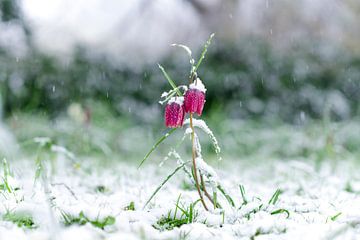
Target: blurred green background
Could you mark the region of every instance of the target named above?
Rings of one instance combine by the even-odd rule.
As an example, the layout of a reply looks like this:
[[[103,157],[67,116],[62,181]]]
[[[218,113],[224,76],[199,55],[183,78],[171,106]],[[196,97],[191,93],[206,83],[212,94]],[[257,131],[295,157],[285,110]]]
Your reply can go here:
[[[170,88],[157,66],[160,62],[178,84],[186,84],[189,70],[188,60],[184,52],[169,45],[174,42],[186,44],[193,49],[194,56],[199,56],[203,45],[210,34],[215,31],[216,36],[198,73],[208,88],[204,116],[217,136],[223,149],[223,155],[242,159],[293,158],[320,160],[350,158],[359,159],[360,67],[360,3],[356,1],[259,1],[174,1],[170,4],[165,1],[122,3],[111,1],[104,3],[100,1],[72,3],[66,0],[53,2],[0,0],[0,113],[1,121],[0,152],[5,156],[20,153],[34,153],[33,145],[26,143],[35,137],[48,137],[80,156],[99,156],[120,159],[141,159],[142,155],[165,130],[163,123],[163,107],[158,104],[161,93]],[[205,141],[205,147],[211,159],[211,143]],[[166,153],[166,143],[158,153]]]

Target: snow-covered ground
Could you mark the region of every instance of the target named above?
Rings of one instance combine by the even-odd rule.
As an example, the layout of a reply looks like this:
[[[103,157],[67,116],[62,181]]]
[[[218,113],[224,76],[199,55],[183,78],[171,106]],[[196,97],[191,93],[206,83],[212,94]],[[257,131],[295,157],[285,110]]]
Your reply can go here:
[[[225,199],[218,197],[225,211],[215,211],[205,212],[200,203],[195,205],[193,223],[184,224],[169,230],[162,220],[167,217],[174,219],[175,211],[177,220],[181,218],[181,210],[176,208],[176,202],[185,209],[197,200],[197,192],[185,179],[181,170],[164,186],[144,210],[143,206],[156,188],[175,167],[176,163],[169,160],[164,166],[160,167],[153,163],[148,163],[142,168],[138,170],[135,165],[121,162],[108,164],[99,168],[94,160],[84,159],[80,165],[72,166],[68,160],[60,157],[53,165],[54,172],[48,174],[48,178],[41,177],[34,182],[35,166],[28,161],[19,160],[9,163],[10,173],[6,181],[11,189],[11,194],[2,184],[0,212],[3,217],[0,221],[0,239],[184,239],[357,239],[360,235],[360,178],[357,165],[351,161],[332,163],[328,161],[317,167],[313,164],[298,160],[286,161],[273,160],[251,163],[240,160],[228,160],[212,163],[219,175],[222,184],[235,201],[236,208],[229,207]],[[269,201],[278,188],[281,192],[277,199]],[[239,185],[245,186],[244,199],[241,195]]]

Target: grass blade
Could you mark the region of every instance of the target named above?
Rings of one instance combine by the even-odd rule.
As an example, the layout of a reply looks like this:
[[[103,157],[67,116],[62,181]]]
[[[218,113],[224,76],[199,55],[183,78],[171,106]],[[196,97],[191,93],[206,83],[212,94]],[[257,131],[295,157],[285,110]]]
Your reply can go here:
[[[272,204],[275,205],[278,200],[279,196],[279,195],[283,192],[279,189],[278,188],[272,196],[268,203],[268,204]]]
[[[179,204],[180,198],[181,198],[181,194],[180,194],[177,200],[176,205],[176,206],[174,214],[174,221],[176,218],[177,212]]]
[[[158,102],[162,105],[168,101],[176,94],[176,90],[172,90],[171,93],[169,93],[165,99],[161,101]]]
[[[193,221],[193,208],[194,210],[192,202],[189,207],[189,223],[192,223]]]
[[[176,43],[172,44],[172,46],[179,47],[185,50],[187,53],[190,59],[192,59],[192,52],[188,46],[181,44],[174,44]]]
[[[217,198],[217,194],[216,189],[213,193],[213,199],[214,205],[214,209],[216,209],[217,205],[218,207]],[[220,207],[221,209],[221,206]]]
[[[333,222],[334,221],[343,213],[341,212],[338,213],[330,218]]]
[[[230,196],[230,195],[226,193],[224,189],[223,189],[221,185],[218,185],[217,187],[219,190],[227,200],[229,204],[233,207],[235,207],[234,201],[233,200]]]
[[[173,172],[169,175],[168,176],[157,188],[153,193],[149,199],[148,199],[143,208],[144,210],[145,208],[152,199],[158,192],[167,182],[172,176],[173,178],[173,175],[175,175],[177,171],[178,171],[182,168],[188,163],[191,161],[187,161],[189,162],[186,162],[177,167]]]
[[[204,120],[200,119],[195,119],[194,117],[193,122],[193,126],[198,128],[202,130],[203,132],[207,134],[211,141],[215,152],[217,156],[219,161],[223,160],[222,159],[220,155],[221,151],[221,149],[217,140],[214,134],[208,126]],[[189,118],[184,121],[184,125],[190,124],[190,120]]]
[[[179,206],[178,205],[178,209],[184,214],[181,216],[185,216],[187,219],[189,215],[187,211],[183,208]]]
[[[207,52],[207,50],[210,45],[212,40],[215,35],[215,33],[212,33],[206,43],[204,47],[200,57],[193,71],[194,72],[196,72],[203,60],[204,59]]]
[[[276,210],[272,212],[271,211],[271,215],[279,214],[284,213],[286,213],[288,219],[290,216],[290,212],[288,210],[284,209],[279,209],[277,210]]]
[[[172,129],[164,135],[159,139],[158,140],[153,146],[150,150],[145,156],[139,165],[138,168],[138,170],[147,159],[156,148],[168,137],[174,132],[178,129],[177,128],[173,128],[175,129]]]
[[[159,64],[158,65],[159,67],[162,72],[169,83],[177,93],[180,96],[182,96],[182,94],[178,88],[175,83],[167,73],[163,67]]]
[[[243,201],[243,205],[246,205],[248,202],[246,198],[245,191],[245,189],[243,185],[241,185],[239,186],[241,194]]]

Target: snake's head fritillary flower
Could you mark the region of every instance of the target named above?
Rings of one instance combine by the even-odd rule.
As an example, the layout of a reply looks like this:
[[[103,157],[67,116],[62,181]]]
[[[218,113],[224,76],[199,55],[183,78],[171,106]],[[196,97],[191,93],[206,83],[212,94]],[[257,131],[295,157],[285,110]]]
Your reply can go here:
[[[173,128],[181,127],[183,125],[185,112],[184,111],[184,98],[182,97],[172,97],[167,104],[165,108],[165,123],[166,127]]]
[[[184,99],[184,104],[185,112],[188,113],[196,113],[200,116],[201,116],[205,102],[205,95],[206,89],[204,85],[201,80],[198,78],[193,82],[195,83],[190,84],[189,88],[190,89],[186,91]]]

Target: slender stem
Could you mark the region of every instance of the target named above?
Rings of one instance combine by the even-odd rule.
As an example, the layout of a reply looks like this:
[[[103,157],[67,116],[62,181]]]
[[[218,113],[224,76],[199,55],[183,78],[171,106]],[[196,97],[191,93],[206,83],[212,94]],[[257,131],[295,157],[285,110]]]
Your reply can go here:
[[[207,210],[208,212],[208,209],[206,205],[201,192],[198,178],[197,173],[195,157],[196,156],[194,140],[195,138],[195,134],[193,124],[193,116],[191,112],[190,115],[190,127],[192,130],[191,136],[192,146],[192,154],[193,168],[194,178],[196,185],[197,190],[201,201],[206,211]]]
[[[214,201],[211,196],[206,189],[205,183],[202,175],[200,174],[201,185],[205,195],[214,206],[214,209],[216,209],[216,207],[217,207],[215,202]]]

